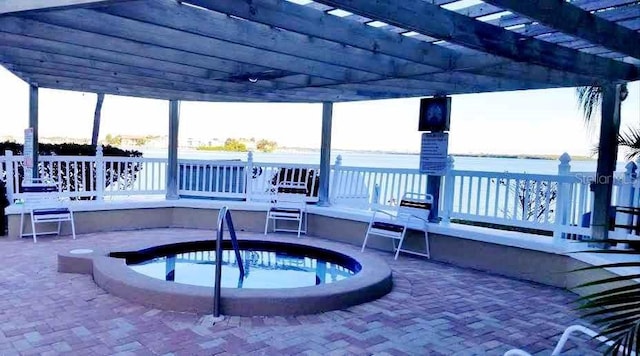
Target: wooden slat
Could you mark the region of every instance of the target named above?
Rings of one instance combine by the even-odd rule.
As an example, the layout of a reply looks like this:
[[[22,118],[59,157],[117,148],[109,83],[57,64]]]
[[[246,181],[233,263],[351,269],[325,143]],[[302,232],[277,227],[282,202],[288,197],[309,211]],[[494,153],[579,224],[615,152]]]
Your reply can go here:
[[[261,65],[274,69],[285,70],[343,82],[363,80],[369,80],[382,79],[380,75],[347,68],[333,64],[310,60],[283,53],[274,53],[256,48],[223,41],[199,35],[94,11],[81,9],[68,11],[60,11],[41,14],[29,15],[32,19],[87,32],[127,39],[141,43],[139,51],[143,51],[143,46],[163,47],[251,65]]]
[[[610,49],[640,59],[640,34],[590,13],[566,1],[546,1],[535,0],[531,1],[513,0],[484,0],[484,2],[505,8],[513,12],[518,13],[562,32],[581,38]]]
[[[318,2],[333,6],[444,40],[517,61],[533,63],[570,72],[595,75],[610,80],[637,80],[640,76],[640,70],[636,66],[583,53],[539,40],[523,36],[512,32],[441,8],[423,1],[411,0],[380,0],[373,2],[366,0],[318,0]]]
[[[517,79],[547,83],[550,79],[562,77],[566,79],[565,86],[576,86],[594,83],[594,79],[574,78],[569,74],[538,66],[522,63],[513,63],[521,68],[519,77],[514,77],[510,71],[502,72],[501,65],[505,63],[504,59],[478,52],[471,55],[464,55],[439,45],[435,45],[410,37],[397,34],[392,32],[363,25],[354,21],[341,18],[284,0],[254,0],[250,1],[226,0],[188,0],[187,2],[204,8],[272,26],[323,39],[407,60],[416,63],[440,68],[448,72],[455,70],[507,79]],[[484,72],[484,68],[492,67],[490,72]]]
[[[211,38],[264,50],[298,57],[354,69],[389,77],[413,75],[437,71],[438,69],[432,66],[416,65],[405,60],[371,51],[350,47],[346,47],[341,44],[321,39],[312,39],[305,35],[231,17],[227,15],[183,5],[177,3],[154,0],[150,2],[126,4],[104,8],[101,12],[174,29]]]

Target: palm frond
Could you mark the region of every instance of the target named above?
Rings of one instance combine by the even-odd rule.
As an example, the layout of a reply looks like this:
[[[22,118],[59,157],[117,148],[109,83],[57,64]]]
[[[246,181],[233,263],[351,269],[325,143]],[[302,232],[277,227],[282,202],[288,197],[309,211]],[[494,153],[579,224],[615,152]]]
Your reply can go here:
[[[578,99],[578,104],[581,111],[582,111],[584,120],[587,125],[590,123],[594,113],[600,106],[602,98],[602,91],[601,87],[595,86],[587,86],[585,87],[580,87],[576,88],[576,92]]]
[[[615,275],[611,277],[597,279],[580,284],[572,288],[578,289],[589,287],[599,289],[581,297],[576,300],[582,317],[591,321],[598,329],[600,335],[612,341],[606,352],[607,355],[633,355],[640,352],[640,285],[636,280],[640,278],[640,274],[634,273],[625,275]],[[629,262],[611,263],[595,266],[590,266],[574,270],[573,272],[587,273],[593,270],[605,268],[607,269],[630,268],[637,270],[640,266],[640,261],[633,261]],[[580,251],[601,254],[615,254],[640,255],[640,251],[632,250],[617,250],[606,249],[602,250]],[[629,242],[624,239],[607,239],[600,242]],[[640,143],[640,129],[635,132]]]
[[[640,127],[627,127],[627,129],[623,132],[618,135],[618,145],[621,146],[626,147],[628,150],[626,157],[628,160],[632,160],[639,156],[640,156]]]

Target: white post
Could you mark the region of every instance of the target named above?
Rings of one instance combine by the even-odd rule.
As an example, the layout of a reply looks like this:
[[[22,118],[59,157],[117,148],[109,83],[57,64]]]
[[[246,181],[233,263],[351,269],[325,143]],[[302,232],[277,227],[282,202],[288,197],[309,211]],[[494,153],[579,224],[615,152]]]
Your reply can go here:
[[[341,168],[342,164],[342,156],[338,155],[335,160],[333,176],[332,185],[330,190],[331,192],[331,196],[330,203],[335,204],[338,195],[339,187],[341,186],[342,172]]]
[[[169,138],[168,157],[166,181],[166,200],[175,200],[179,199],[178,190],[178,172],[179,168],[178,161],[178,141],[179,119],[179,106],[180,102],[176,100],[170,100],[169,127]]]
[[[100,201],[104,200],[105,182],[105,168],[103,150],[103,146],[99,144],[96,148],[95,162],[96,176],[96,200]]]
[[[5,150],[5,154],[6,180],[5,189],[6,187],[6,197],[10,204],[14,203],[13,202],[13,196],[15,191],[14,184],[15,181],[13,165],[13,152],[9,150]]]
[[[442,197],[443,205],[442,204],[443,210],[442,223],[449,224],[453,210],[454,195],[455,189],[455,176],[453,175],[454,165],[454,157],[450,155],[448,157],[446,170],[445,179],[444,193]]]
[[[571,197],[570,184],[562,182],[564,176],[569,176],[571,169],[570,163],[571,161],[571,156],[566,152],[559,157],[558,173],[559,181],[557,188],[557,192],[555,206],[555,216],[554,220],[556,226],[554,230],[554,238],[559,239],[562,237],[563,229],[564,226],[569,223],[568,216],[570,209]]]
[[[33,164],[31,176],[33,178],[39,178],[39,170],[38,168],[39,154],[39,104],[38,87],[30,84],[29,89],[29,127],[33,129],[32,145],[33,149],[33,159],[32,164]]]
[[[251,201],[252,197],[252,193],[253,185],[252,183],[254,166],[253,157],[253,152],[249,151],[247,155],[247,163],[245,169],[246,169],[245,176],[246,177],[245,184],[245,196],[247,202]]]
[[[330,206],[329,195],[330,163],[331,138],[332,120],[332,115],[333,103],[329,102],[323,102],[322,121],[321,143],[320,162],[320,170],[318,200],[318,206]]]

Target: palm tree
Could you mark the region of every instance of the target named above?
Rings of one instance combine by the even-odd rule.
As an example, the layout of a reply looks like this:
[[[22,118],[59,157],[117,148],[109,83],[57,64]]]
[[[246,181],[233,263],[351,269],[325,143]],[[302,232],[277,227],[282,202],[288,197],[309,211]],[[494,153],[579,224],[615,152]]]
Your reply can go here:
[[[583,313],[584,318],[593,318],[592,322],[600,328],[599,336],[604,336],[613,342],[607,353],[614,355],[631,355],[640,351],[640,285],[634,280],[640,278],[640,274],[629,274],[593,281],[576,286],[575,288],[596,287],[602,290],[598,292],[585,295],[577,300],[582,304],[579,308]],[[577,89],[578,100],[586,123],[590,123],[594,113],[600,105],[602,100],[602,91],[600,87],[582,87]],[[630,127],[623,133],[618,135],[618,145],[624,146],[630,149],[626,159],[630,159],[640,156],[640,128]],[[577,271],[586,271],[604,268],[616,269],[623,268],[635,268],[640,267],[640,262],[624,262],[584,268]],[[592,253],[619,254],[639,255],[638,250],[607,250],[587,251]],[[610,238],[603,241],[589,241],[612,245],[618,243],[626,243],[630,241],[622,239]],[[621,87],[621,100],[626,99],[626,84]]]
[[[577,87],[576,92],[579,106],[583,114],[585,124],[590,125],[594,114],[600,106],[602,99],[602,91],[601,87],[595,86],[587,86],[585,87]],[[631,160],[637,157],[640,157],[640,127],[626,127],[625,132],[618,134],[618,145],[627,148],[627,153],[625,156],[626,159]],[[627,85],[626,83],[621,86],[621,102],[626,99],[628,91]]]

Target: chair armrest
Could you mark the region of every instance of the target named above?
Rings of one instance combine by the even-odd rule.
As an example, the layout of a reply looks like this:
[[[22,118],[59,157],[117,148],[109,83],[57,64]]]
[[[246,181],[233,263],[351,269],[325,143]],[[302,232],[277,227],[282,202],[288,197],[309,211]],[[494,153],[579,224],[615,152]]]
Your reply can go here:
[[[374,214],[373,215],[374,218],[378,213],[380,213],[384,214],[392,218],[397,218],[397,214],[392,212],[380,209],[373,209]]]

